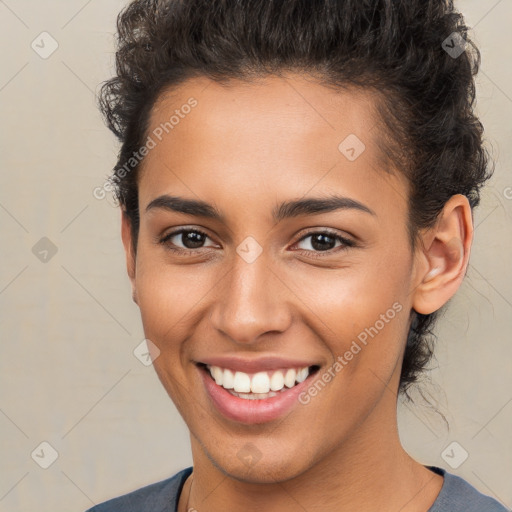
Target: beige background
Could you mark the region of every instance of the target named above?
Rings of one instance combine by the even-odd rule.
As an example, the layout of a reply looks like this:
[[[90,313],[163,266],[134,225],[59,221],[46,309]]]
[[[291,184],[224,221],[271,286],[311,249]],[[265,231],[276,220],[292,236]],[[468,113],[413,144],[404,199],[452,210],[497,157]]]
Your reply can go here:
[[[0,227],[2,263],[0,267],[1,367],[0,423],[1,439],[0,511],[82,511],[96,503],[169,476],[191,463],[187,429],[152,371],[132,355],[143,337],[138,309],[132,304],[119,233],[119,213],[107,199],[95,200],[92,189],[102,185],[115,160],[117,145],[98,114],[94,97],[98,84],[112,75],[114,19],[125,1],[103,0],[8,0],[0,2],[0,38],[2,46],[0,85],[1,130]],[[457,3],[475,29],[473,36],[483,52],[482,72],[478,79],[478,107],[497,160],[496,173],[475,216],[477,227],[470,268],[465,282],[439,327],[438,370],[433,372],[433,395],[451,425],[448,432],[439,417],[420,405],[401,407],[401,433],[405,446],[423,463],[442,466],[470,481],[474,485],[512,508],[512,264],[512,35],[510,30],[511,0],[466,0]],[[456,458],[466,449],[470,457],[457,469],[451,469],[440,454],[454,440]],[[48,237],[58,250],[43,263],[31,250],[42,237]],[[58,42],[59,48],[45,60],[30,47],[35,38],[41,52],[51,50],[51,40],[36,37],[45,30]],[[51,449],[38,446],[45,440],[59,453],[56,461],[46,470],[35,463],[51,462]]]

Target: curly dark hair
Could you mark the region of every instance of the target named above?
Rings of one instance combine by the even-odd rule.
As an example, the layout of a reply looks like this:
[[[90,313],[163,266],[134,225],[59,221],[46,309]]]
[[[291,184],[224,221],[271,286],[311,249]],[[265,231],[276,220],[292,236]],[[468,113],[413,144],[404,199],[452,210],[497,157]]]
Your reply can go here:
[[[433,226],[448,199],[455,194],[465,194],[472,209],[480,203],[480,187],[492,176],[487,152],[483,145],[483,128],[473,111],[475,95],[474,77],[480,65],[480,52],[469,39],[463,17],[454,8],[452,0],[134,0],[118,16],[117,75],[103,84],[100,95],[100,107],[109,127],[122,143],[111,180],[116,198],[130,219],[135,251],[139,225],[137,173],[138,163],[127,173],[126,164],[146,141],[151,110],[162,92],[194,77],[203,76],[222,83],[232,79],[244,80],[291,71],[310,75],[326,86],[338,88],[350,86],[372,90],[377,94],[383,153],[407,177],[410,187],[408,228],[412,250],[416,247],[421,229]],[[435,338],[433,327],[441,309],[427,316],[411,310],[411,323],[401,374],[400,391],[405,393],[426,368],[432,356]]]

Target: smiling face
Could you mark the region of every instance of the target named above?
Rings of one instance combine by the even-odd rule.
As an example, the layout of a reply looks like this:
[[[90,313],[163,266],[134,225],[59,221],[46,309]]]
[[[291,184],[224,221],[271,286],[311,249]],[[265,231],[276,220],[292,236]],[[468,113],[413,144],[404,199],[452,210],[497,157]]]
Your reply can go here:
[[[338,93],[293,74],[287,78],[269,77],[255,84],[232,82],[228,87],[197,77],[163,95],[153,111],[148,135],[175,116],[171,126],[145,158],[139,181],[140,228],[134,264],[128,222],[124,217],[123,234],[135,296],[141,312],[145,335],[161,352],[153,363],[160,379],[191,430],[195,465],[199,460],[237,478],[255,482],[284,481],[336,456],[349,457],[377,451],[395,423],[396,394],[416,279],[415,260],[407,237],[407,183],[399,173],[385,173],[377,144],[379,133],[373,112],[374,98],[369,92],[344,90]],[[240,371],[237,384],[244,393],[247,377],[260,372],[254,390],[266,392],[275,372],[310,367],[307,379],[288,390],[273,377],[277,396],[258,400],[235,397],[219,385],[230,380],[225,370]],[[216,384],[204,365],[215,366]],[[291,381],[305,379],[306,370],[297,376],[289,374]],[[192,108],[183,108],[192,96],[198,103]]]

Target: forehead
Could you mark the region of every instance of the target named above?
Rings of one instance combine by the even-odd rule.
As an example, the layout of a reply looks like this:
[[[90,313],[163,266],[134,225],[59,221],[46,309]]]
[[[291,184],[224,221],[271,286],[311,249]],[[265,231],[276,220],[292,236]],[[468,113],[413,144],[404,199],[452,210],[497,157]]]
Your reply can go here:
[[[377,98],[376,93],[356,87],[335,89],[325,87],[312,78],[305,75],[288,74],[283,76],[270,76],[255,78],[250,81],[232,80],[220,83],[201,77],[193,78],[178,86],[161,93],[151,112],[149,127],[151,132],[170,120],[169,115],[175,113],[182,119],[188,115],[187,103],[192,97],[197,103],[190,115],[195,121],[187,122],[182,131],[192,127],[197,138],[205,134],[209,139],[217,134],[222,137],[229,135],[237,140],[248,142],[244,136],[268,136],[274,133],[281,135],[279,141],[285,141],[299,134],[313,136],[324,131],[341,136],[344,131],[350,130],[369,142],[378,119],[375,110]]]
[[[161,94],[151,113],[147,136],[154,138],[155,146],[143,161],[139,193],[141,211],[158,192],[203,197],[216,194],[220,201],[228,188],[239,193],[241,201],[254,198],[260,193],[270,197],[286,194],[291,197],[301,197],[314,187],[316,192],[340,192],[340,187],[356,199],[375,200],[398,195],[405,200],[405,183],[400,173],[388,174],[387,162],[380,148],[381,131],[376,112],[376,94],[369,91],[353,88],[334,90],[302,75],[271,76],[248,82],[235,80],[221,84],[203,77],[194,78]],[[251,197],[242,198],[244,191],[251,190]],[[382,183],[386,183],[389,190],[383,190]]]

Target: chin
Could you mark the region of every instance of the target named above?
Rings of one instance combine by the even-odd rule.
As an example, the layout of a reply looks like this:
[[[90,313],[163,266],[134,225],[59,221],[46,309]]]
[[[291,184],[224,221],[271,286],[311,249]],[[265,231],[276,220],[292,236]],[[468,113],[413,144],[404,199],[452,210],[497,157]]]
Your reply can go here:
[[[231,443],[232,453],[227,454],[225,450],[220,454],[206,452],[208,458],[223,474],[241,482],[255,484],[264,484],[281,483],[295,478],[308,471],[315,464],[307,455],[308,450],[291,446],[287,450],[268,448],[257,449],[252,442],[241,443],[241,448],[236,448]],[[225,446],[225,443],[220,443],[216,446]]]
[[[309,468],[301,468],[294,464],[293,466],[284,464],[282,461],[274,460],[265,463],[259,462],[252,467],[248,467],[240,464],[227,464],[219,468],[223,473],[232,478],[241,482],[253,484],[263,484],[282,483],[292,479],[304,473]]]

